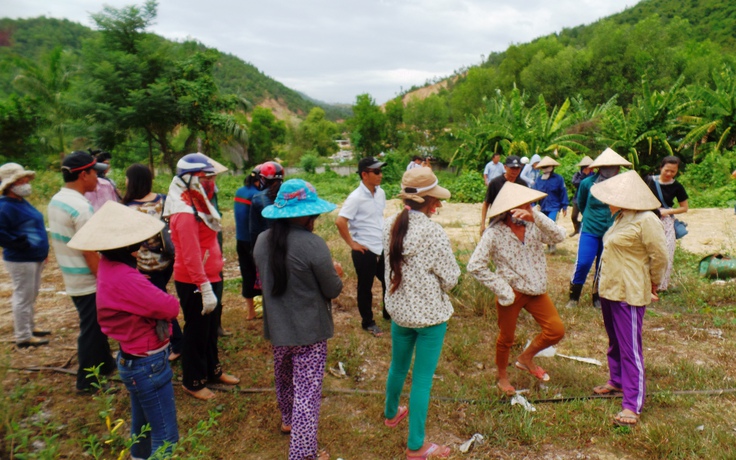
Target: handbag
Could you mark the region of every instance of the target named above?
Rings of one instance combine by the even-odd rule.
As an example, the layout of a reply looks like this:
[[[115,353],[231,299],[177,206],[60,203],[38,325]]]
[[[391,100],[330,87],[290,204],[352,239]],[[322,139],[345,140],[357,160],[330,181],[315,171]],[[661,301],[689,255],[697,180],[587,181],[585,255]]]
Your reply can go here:
[[[161,255],[163,259],[170,260],[174,260],[175,256],[175,249],[171,235],[171,231],[169,225],[168,219],[161,218],[165,225],[160,233],[161,247]],[[162,210],[165,205],[166,196],[164,195],[162,206]]]
[[[674,225],[675,235],[676,239],[680,239],[688,234],[687,225],[686,223],[674,217]],[[670,209],[665,203],[663,197],[660,185],[658,180],[652,179],[654,182],[658,193],[659,199],[661,203],[665,209]]]

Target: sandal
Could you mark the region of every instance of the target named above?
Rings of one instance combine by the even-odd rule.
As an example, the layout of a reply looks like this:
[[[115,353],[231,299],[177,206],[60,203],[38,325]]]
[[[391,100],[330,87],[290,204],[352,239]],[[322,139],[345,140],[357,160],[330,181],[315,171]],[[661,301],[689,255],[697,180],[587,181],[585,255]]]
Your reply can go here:
[[[184,391],[193,397],[200,400],[207,401],[212,399],[216,397],[215,393],[214,393],[206,387],[196,391],[187,389],[186,387],[183,387]]]
[[[608,383],[594,387],[592,392],[596,395],[603,396],[619,396],[623,395],[622,389],[614,387]]]
[[[280,433],[284,435],[290,435],[291,433],[291,427],[290,425],[286,425],[282,423],[280,429]]]
[[[496,387],[500,390],[507,396],[513,396],[517,393],[516,392],[515,388],[509,384],[510,385],[502,385],[501,382],[497,382]]]
[[[365,328],[364,328],[367,332],[371,333],[374,337],[380,337],[383,335],[383,331],[375,324],[372,325]]]
[[[549,376],[544,369],[537,365],[533,372],[526,364],[516,361],[514,365],[518,369],[523,370],[529,372],[533,376],[539,380],[546,382],[550,380]]]
[[[326,449],[320,449],[318,452],[317,460],[329,460],[330,458],[329,454]]]
[[[637,425],[639,421],[639,415],[638,415],[627,409],[620,411],[615,417],[614,415],[613,423],[618,426],[627,427],[633,427]]]
[[[396,415],[391,419],[385,419],[384,424],[389,427],[392,428],[396,427],[403,419],[407,417],[408,413],[408,408],[405,406],[399,406]]]
[[[448,458],[451,452],[451,448],[447,446],[431,443],[427,449],[422,453],[417,455],[413,454],[410,454],[407,449],[406,456],[406,460],[419,459],[440,458]]]

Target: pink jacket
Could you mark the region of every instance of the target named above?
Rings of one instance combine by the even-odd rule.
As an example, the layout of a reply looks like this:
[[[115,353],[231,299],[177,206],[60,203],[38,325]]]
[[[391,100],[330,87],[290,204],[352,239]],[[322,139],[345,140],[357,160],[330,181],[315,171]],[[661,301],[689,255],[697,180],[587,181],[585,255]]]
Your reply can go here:
[[[119,342],[122,350],[129,354],[144,355],[148,352],[163,347],[169,340],[160,341],[157,336],[155,330],[157,320],[170,320],[176,317],[179,311],[179,303],[177,298],[160,290],[135,269],[122,263],[110,261],[103,256],[100,260],[97,278],[97,315],[99,324],[103,333]]]

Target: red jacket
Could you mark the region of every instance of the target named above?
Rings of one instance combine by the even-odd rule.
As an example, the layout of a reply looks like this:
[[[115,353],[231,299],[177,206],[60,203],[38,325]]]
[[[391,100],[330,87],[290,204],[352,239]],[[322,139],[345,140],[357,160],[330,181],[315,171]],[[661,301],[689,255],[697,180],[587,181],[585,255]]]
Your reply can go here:
[[[211,229],[202,221],[197,219],[194,214],[184,213],[176,213],[171,216],[170,221],[171,234],[175,249],[174,277],[175,281],[192,284],[199,286],[207,281],[216,282],[221,280],[220,274],[223,267],[222,253],[217,240],[217,232]]]
[[[147,352],[159,349],[168,343],[168,339],[160,341],[157,336],[155,330],[157,320],[170,320],[176,317],[179,311],[179,303],[177,298],[160,290],[134,268],[119,262],[110,261],[103,256],[100,260],[97,277],[97,294],[96,298],[98,322],[103,333],[120,343],[121,349],[127,353],[144,356]]]

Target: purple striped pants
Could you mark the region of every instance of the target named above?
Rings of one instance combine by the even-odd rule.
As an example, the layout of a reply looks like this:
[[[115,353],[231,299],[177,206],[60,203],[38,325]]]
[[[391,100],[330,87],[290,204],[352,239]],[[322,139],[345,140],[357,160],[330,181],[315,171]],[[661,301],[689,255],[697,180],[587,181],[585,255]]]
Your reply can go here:
[[[605,328],[609,339],[609,346],[607,356],[610,374],[609,385],[623,390],[623,408],[628,409],[637,414],[641,413],[646,394],[645,372],[643,356],[642,337],[642,328],[646,307],[631,306],[625,302],[613,301],[600,297]]]

